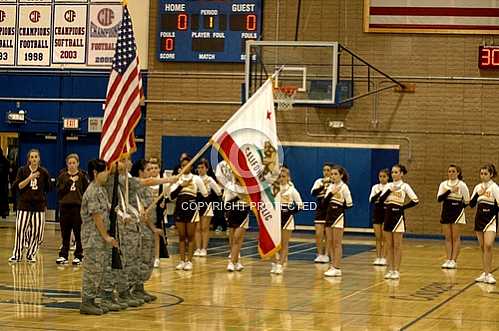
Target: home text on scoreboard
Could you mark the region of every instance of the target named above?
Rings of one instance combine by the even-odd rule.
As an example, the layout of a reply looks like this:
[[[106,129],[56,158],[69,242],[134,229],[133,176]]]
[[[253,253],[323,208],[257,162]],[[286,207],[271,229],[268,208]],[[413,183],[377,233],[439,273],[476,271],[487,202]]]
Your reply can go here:
[[[260,38],[262,22],[262,0],[189,0],[160,0],[160,7],[158,21],[159,32],[158,41],[158,57],[160,61],[193,62],[244,62],[246,40],[256,40]]]

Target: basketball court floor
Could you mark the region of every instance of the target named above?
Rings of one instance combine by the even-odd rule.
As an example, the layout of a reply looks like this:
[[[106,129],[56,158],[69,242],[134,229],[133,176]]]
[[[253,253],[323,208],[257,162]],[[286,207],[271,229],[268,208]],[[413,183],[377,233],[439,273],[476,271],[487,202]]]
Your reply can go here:
[[[384,268],[371,266],[374,255],[374,243],[370,237],[347,236],[344,242],[343,278],[323,278],[327,266],[313,263],[315,248],[311,234],[296,233],[291,244],[289,262],[284,275],[270,275],[270,263],[259,259],[256,249],[255,232],[248,235],[242,251],[244,271],[232,273],[225,272],[228,252],[228,243],[224,233],[213,236],[207,258],[196,258],[193,272],[173,270],[177,261],[174,231],[170,231],[170,249],[173,258],[163,260],[146,287],[159,298],[156,302],[141,307],[97,317],[80,315],[78,311],[82,268],[70,266],[60,267],[55,264],[60,241],[58,228],[53,224],[47,224],[45,242],[36,264],[21,263],[9,266],[7,260],[11,252],[14,222],[6,221],[0,223],[0,271],[0,330],[7,330],[216,330],[495,330],[499,329],[498,291],[495,285],[476,284],[473,279],[480,274],[481,261],[476,242],[465,240],[457,271],[441,270],[440,265],[444,259],[442,242],[438,240],[405,239],[401,278],[397,281],[383,279]],[[499,269],[499,260],[495,259],[494,270]]]

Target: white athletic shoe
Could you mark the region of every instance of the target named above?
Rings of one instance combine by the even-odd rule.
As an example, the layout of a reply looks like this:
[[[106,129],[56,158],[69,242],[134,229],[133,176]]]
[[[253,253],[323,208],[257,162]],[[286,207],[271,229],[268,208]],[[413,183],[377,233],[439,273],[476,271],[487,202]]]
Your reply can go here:
[[[59,264],[68,264],[68,260],[67,259],[63,257],[60,257],[56,259],[56,263]]]
[[[12,256],[7,260],[12,263],[16,263],[21,261],[21,259],[16,259],[15,256]]]
[[[184,261],[180,261],[180,263],[176,266],[176,270],[184,270],[184,268],[186,264]]]
[[[487,275],[484,271],[479,277],[474,280],[477,282],[481,282],[485,283],[487,278]]]
[[[276,263],[272,262],[271,265],[271,269],[270,273],[274,274],[276,269]]]
[[[192,270],[193,269],[193,265],[191,261],[189,261],[185,262],[185,264],[183,270],[188,271]]]
[[[373,262],[372,264],[376,266],[379,266],[380,264],[380,262],[381,258],[376,258]]]
[[[154,260],[154,268],[158,268],[160,265],[160,259],[158,258]]]
[[[380,258],[379,265],[380,266],[386,266],[387,264],[386,258]]]
[[[333,267],[332,266],[329,270],[324,273],[324,276],[329,277],[338,277],[342,276],[342,273],[340,269],[337,269]]]
[[[30,258],[27,257],[26,261],[29,263],[36,263],[37,259],[36,261],[36,256],[34,256]]]
[[[200,255],[201,250],[200,249],[196,249],[194,253],[193,252],[193,256],[197,257],[201,256]]]
[[[282,274],[283,272],[283,266],[280,264],[276,264],[274,274],[279,275],[277,274]]]
[[[242,271],[244,268],[244,266],[239,262],[237,262],[235,266],[235,271]]]
[[[384,277],[386,279],[392,279],[393,271],[391,270],[387,272]]]
[[[321,256],[321,262],[324,263],[329,263],[330,261],[329,256],[324,254],[322,255]]]
[[[322,255],[317,255],[315,259],[314,258],[314,263],[322,263]]]
[[[79,265],[83,262],[78,258],[74,258],[72,262],[72,265]]]
[[[199,254],[198,256],[201,257],[206,257],[207,255],[207,250],[205,249],[200,249]]]
[[[446,260],[441,266],[441,268],[445,269],[449,268],[449,266],[450,260]]]
[[[389,279],[396,280],[400,279],[400,275],[399,271],[392,271],[391,278]]]
[[[495,280],[494,276],[490,273],[486,276],[485,283],[491,284],[495,284],[496,282],[496,278]]]
[[[235,271],[235,267],[233,263],[231,262],[229,262],[227,267],[227,271],[231,272]]]
[[[453,260],[449,260],[448,263],[447,268],[450,269],[456,269],[457,267],[457,263]]]

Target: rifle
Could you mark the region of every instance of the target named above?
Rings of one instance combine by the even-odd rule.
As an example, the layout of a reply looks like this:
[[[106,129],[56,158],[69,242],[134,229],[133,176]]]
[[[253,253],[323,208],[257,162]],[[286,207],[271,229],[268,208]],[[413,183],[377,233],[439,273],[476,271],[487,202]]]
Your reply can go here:
[[[117,240],[119,245],[120,240],[119,239],[119,232],[117,218],[117,214],[116,209],[118,205],[118,194],[119,176],[118,165],[116,165],[114,178],[113,189],[113,193],[112,197],[111,208],[109,216],[110,220],[110,227],[108,233],[109,235]],[[121,259],[121,252],[119,247],[112,247],[112,259],[111,263],[112,269],[123,269],[123,265]]]

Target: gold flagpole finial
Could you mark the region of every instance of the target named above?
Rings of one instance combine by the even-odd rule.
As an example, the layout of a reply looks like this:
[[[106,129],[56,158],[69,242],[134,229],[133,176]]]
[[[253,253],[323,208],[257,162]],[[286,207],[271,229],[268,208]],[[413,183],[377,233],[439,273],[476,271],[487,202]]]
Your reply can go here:
[[[127,6],[128,4],[128,0],[121,0],[123,6]]]

